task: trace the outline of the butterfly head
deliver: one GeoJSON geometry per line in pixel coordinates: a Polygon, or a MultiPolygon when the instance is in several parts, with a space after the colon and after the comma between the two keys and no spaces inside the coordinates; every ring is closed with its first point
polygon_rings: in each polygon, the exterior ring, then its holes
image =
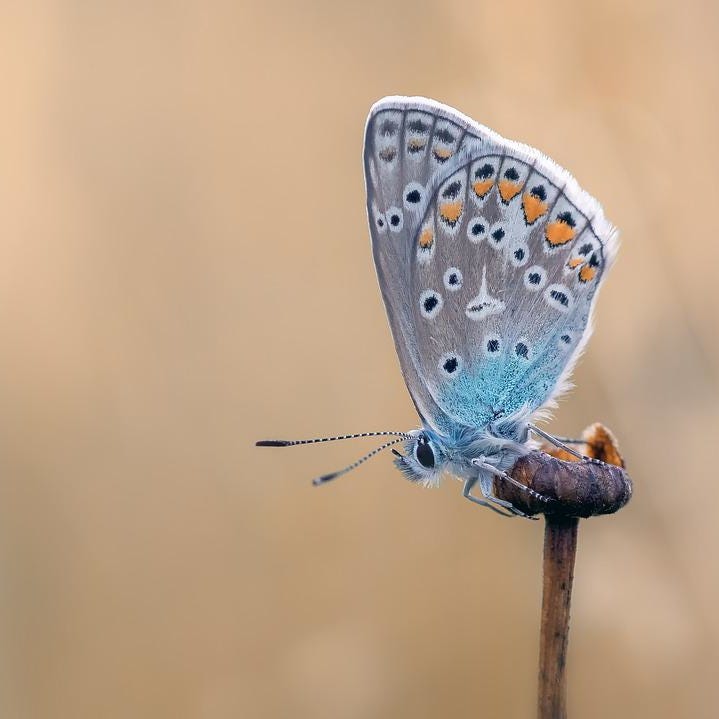
{"type": "Polygon", "coordinates": [[[395,466],[411,481],[427,486],[438,486],[442,473],[447,467],[449,457],[441,438],[429,430],[424,429],[411,433],[410,438],[404,443],[405,455],[393,449],[395,456],[395,466]]]}

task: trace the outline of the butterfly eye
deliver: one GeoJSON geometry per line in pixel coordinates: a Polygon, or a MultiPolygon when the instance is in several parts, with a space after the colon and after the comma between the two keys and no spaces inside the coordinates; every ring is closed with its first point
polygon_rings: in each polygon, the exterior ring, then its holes
{"type": "Polygon", "coordinates": [[[431,470],[435,465],[435,460],[434,453],[426,437],[420,437],[416,446],[415,453],[417,461],[424,467],[431,470]]]}

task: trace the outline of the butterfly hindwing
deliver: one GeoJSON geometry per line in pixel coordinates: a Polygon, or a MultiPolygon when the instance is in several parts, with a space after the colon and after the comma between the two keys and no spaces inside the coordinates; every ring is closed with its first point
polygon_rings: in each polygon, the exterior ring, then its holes
{"type": "Polygon", "coordinates": [[[452,110],[431,101],[414,98],[390,98],[375,105],[368,121],[365,156],[369,211],[375,261],[397,349],[410,393],[424,418],[441,431],[453,424],[482,428],[495,418],[525,411],[528,415],[549,401],[563,382],[588,335],[593,301],[614,250],[613,232],[595,201],[580,190],[571,176],[535,150],[503,139],[452,110]]]}

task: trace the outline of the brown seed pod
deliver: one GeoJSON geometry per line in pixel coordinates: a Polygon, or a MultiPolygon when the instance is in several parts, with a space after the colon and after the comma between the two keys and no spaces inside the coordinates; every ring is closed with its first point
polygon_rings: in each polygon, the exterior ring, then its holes
{"type": "Polygon", "coordinates": [[[552,500],[546,502],[501,479],[494,479],[494,492],[497,497],[511,502],[514,506],[530,515],[541,513],[556,516],[585,517],[616,512],[628,502],[632,494],[632,483],[624,468],[624,462],[612,433],[602,425],[597,423],[584,430],[582,437],[584,444],[575,446],[578,451],[598,462],[581,461],[564,451],[553,446],[544,445],[541,451],[533,451],[519,459],[507,473],[519,483],[552,500]]]}

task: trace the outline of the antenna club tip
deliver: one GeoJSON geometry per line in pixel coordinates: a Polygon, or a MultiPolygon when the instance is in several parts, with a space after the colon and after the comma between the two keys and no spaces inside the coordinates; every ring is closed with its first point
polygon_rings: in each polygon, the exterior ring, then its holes
{"type": "Polygon", "coordinates": [[[260,440],[255,442],[255,446],[260,447],[282,447],[289,446],[293,443],[287,440],[260,440]]]}
{"type": "Polygon", "coordinates": [[[336,473],[332,473],[315,478],[312,482],[313,486],[320,486],[328,482],[336,477],[337,475],[336,473]]]}

